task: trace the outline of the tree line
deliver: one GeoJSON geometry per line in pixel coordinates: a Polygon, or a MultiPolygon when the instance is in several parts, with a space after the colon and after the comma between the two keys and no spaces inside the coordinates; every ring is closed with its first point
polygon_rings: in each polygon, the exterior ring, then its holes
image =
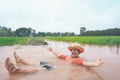
{"type": "Polygon", "coordinates": [[[113,28],[111,29],[101,30],[89,31],[85,31],[80,34],[80,35],[85,36],[120,36],[120,28],[113,28]]]}
{"type": "Polygon", "coordinates": [[[23,37],[27,37],[31,36],[34,37],[38,37],[43,36],[41,37],[50,36],[74,36],[75,35],[74,32],[37,32],[36,34],[36,30],[33,29],[29,27],[30,28],[23,27],[19,28],[14,31],[13,32],[11,28],[8,28],[4,26],[0,26],[0,37],[1,37],[5,36],[4,37],[11,36],[15,37],[13,36],[23,37]]]}
{"type": "Polygon", "coordinates": [[[2,36],[7,37],[9,36],[10,37],[14,36],[12,37],[18,37],[16,36],[21,37],[27,37],[31,36],[34,37],[38,37],[43,36],[41,37],[50,36],[120,36],[120,28],[116,28],[110,29],[102,30],[88,31],[90,30],[87,31],[85,27],[80,27],[80,34],[76,34],[73,32],[36,32],[36,30],[29,27],[30,28],[23,27],[19,28],[14,31],[10,28],[8,28],[4,26],[0,26],[0,37],[4,37],[2,36]]]}

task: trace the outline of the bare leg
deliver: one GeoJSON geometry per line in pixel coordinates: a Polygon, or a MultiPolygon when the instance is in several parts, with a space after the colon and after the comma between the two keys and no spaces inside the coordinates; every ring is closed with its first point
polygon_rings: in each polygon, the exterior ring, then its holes
{"type": "Polygon", "coordinates": [[[15,51],[14,53],[14,56],[17,64],[29,65],[31,63],[29,63],[17,55],[15,51]]]}
{"type": "Polygon", "coordinates": [[[20,69],[15,67],[15,66],[10,60],[10,58],[6,58],[5,62],[5,66],[9,73],[12,73],[16,71],[19,71],[20,69]]]}
{"type": "MultiPolygon", "coordinates": [[[[14,53],[14,55],[17,65],[17,66],[26,65],[33,65],[37,67],[36,69],[38,70],[47,69],[39,66],[38,65],[40,64],[36,63],[29,63],[17,55],[15,51],[14,53]]],[[[25,70],[25,72],[26,72],[26,71],[25,70]]]]}
{"type": "Polygon", "coordinates": [[[5,62],[5,66],[9,73],[10,74],[33,74],[37,72],[39,70],[35,69],[30,70],[26,69],[22,69],[17,67],[11,62],[10,58],[6,58],[5,62]]]}

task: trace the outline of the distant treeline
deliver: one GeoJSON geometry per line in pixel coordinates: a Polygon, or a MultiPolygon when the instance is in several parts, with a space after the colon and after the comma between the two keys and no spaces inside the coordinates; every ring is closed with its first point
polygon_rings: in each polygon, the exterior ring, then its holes
{"type": "Polygon", "coordinates": [[[19,28],[14,31],[13,32],[11,28],[8,28],[4,26],[0,26],[0,37],[8,37],[12,36],[13,37],[15,36],[18,37],[16,36],[21,37],[27,37],[31,36],[36,37],[43,36],[41,37],[50,36],[74,36],[75,35],[74,32],[37,32],[36,34],[36,30],[33,29],[29,27],[30,28],[23,27],[19,28]]]}
{"type": "Polygon", "coordinates": [[[86,31],[81,34],[83,36],[120,36],[120,28],[115,28],[111,29],[103,30],[89,31],[86,31]]]}
{"type": "Polygon", "coordinates": [[[41,37],[50,36],[120,36],[120,28],[116,28],[104,30],[89,31],[88,32],[85,28],[85,27],[80,28],[80,34],[76,34],[73,32],[37,32],[36,34],[36,31],[34,29],[30,28],[23,27],[19,28],[14,31],[10,28],[8,28],[4,26],[0,26],[0,37],[6,37],[10,36],[8,37],[12,36],[13,38],[14,36],[18,37],[16,36],[21,37],[27,37],[31,36],[36,37],[43,36],[41,37]]]}

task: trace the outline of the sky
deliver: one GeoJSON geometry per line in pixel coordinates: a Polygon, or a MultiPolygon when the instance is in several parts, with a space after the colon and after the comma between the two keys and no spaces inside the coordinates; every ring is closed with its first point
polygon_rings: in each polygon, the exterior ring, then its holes
{"type": "Polygon", "coordinates": [[[36,32],[73,32],[77,34],[81,33],[80,32],[80,27],[86,27],[87,30],[102,30],[110,28],[120,28],[120,0],[0,0],[0,25],[3,26],[9,27],[13,30],[15,30],[21,27],[25,27],[29,28],[30,27],[36,30],[36,32]]]}

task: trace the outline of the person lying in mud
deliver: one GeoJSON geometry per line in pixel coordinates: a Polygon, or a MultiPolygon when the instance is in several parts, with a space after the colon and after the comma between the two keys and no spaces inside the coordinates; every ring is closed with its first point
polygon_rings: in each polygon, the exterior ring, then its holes
{"type": "MultiPolygon", "coordinates": [[[[15,73],[15,75],[18,74],[33,74],[40,70],[44,69],[48,70],[51,69],[51,66],[47,65],[42,66],[44,67],[40,66],[36,68],[36,67],[33,69],[25,69],[21,68],[21,66],[30,65],[35,65],[37,64],[30,63],[26,61],[17,55],[15,51],[14,53],[14,57],[16,61],[16,65],[14,64],[13,63],[9,57],[7,58],[6,58],[5,62],[5,66],[8,71],[9,75],[11,76],[12,74],[12,77],[15,73]]],[[[40,62],[40,64],[47,64],[44,62],[40,62]]]]}
{"type": "Polygon", "coordinates": [[[71,52],[71,56],[67,56],[59,53],[60,52],[57,52],[50,47],[49,46],[48,51],[50,51],[51,52],[59,58],[67,62],[68,63],[73,63],[74,64],[87,66],[94,67],[99,67],[103,65],[103,63],[102,59],[99,59],[95,62],[86,61],[80,58],[79,55],[80,54],[84,52],[84,49],[82,48],[77,44],[73,44],[73,45],[68,47],[68,50],[72,51],[71,52]]]}

